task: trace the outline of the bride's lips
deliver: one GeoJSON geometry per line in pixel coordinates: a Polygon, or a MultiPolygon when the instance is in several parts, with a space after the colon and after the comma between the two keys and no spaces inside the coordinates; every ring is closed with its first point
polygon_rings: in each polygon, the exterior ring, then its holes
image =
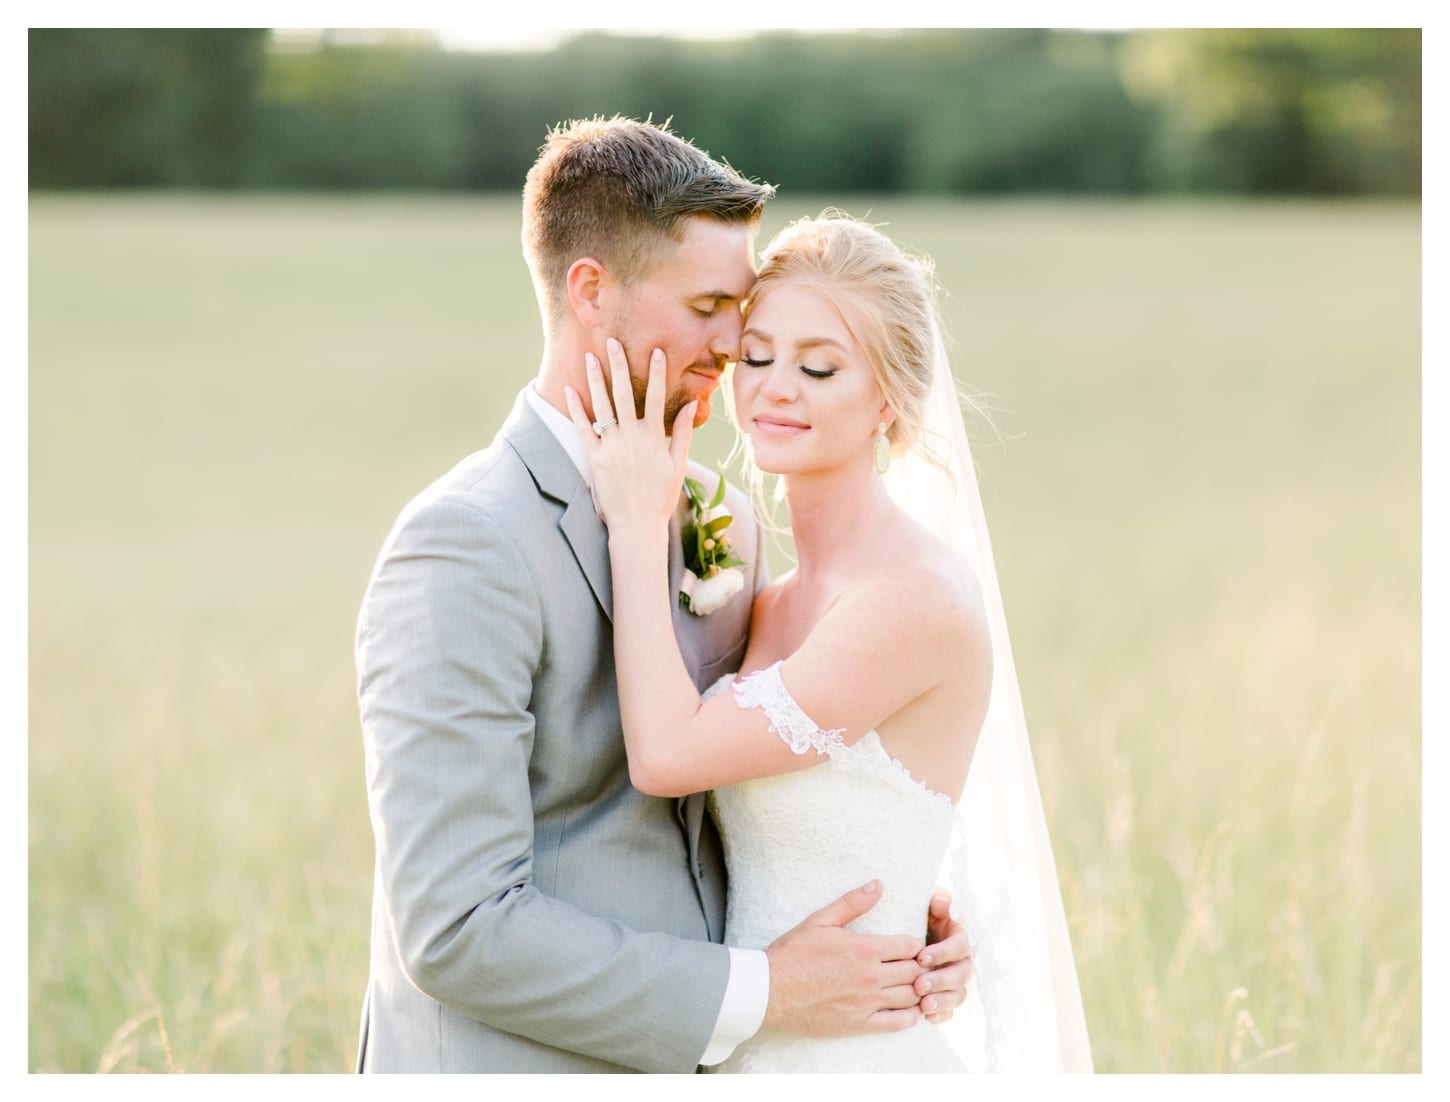
{"type": "Polygon", "coordinates": [[[799,435],[809,430],[810,426],[794,419],[776,415],[760,415],[754,418],[754,423],[757,429],[765,435],[775,437],[790,437],[799,435]]]}

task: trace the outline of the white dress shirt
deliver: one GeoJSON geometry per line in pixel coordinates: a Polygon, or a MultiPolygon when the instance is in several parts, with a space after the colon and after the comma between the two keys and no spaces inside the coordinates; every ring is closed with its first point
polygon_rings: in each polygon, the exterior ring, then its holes
{"type": "MultiPolygon", "coordinates": [[[[769,989],[768,960],[764,951],[729,947],[731,965],[726,990],[714,1030],[705,1050],[698,1062],[703,1065],[717,1064],[726,1060],[738,1045],[755,1034],[762,1024],[767,1006],[769,989]]],[[[571,419],[544,399],[531,382],[525,389],[526,400],[560,444],[592,490],[592,481],[587,452],[571,419]]]]}

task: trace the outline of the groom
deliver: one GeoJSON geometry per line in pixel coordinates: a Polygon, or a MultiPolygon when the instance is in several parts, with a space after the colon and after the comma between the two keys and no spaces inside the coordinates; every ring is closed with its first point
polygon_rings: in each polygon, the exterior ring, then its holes
{"type": "MultiPolygon", "coordinates": [[[[467,458],[403,509],[380,554],[359,614],[356,657],[369,803],[376,844],[371,964],[358,1057],[360,1071],[685,1072],[720,1061],[761,1027],[815,1036],[884,1032],[912,1024],[917,1008],[945,1018],[961,1002],[969,970],[964,933],[940,907],[931,917],[929,949],[912,937],[872,937],[843,928],[876,901],[871,884],[830,903],[762,951],[723,948],[725,879],[719,839],[699,795],[676,800],[645,796],[630,786],[614,677],[607,536],[592,504],[587,461],[565,411],[564,385],[584,394],[584,351],[605,359],[604,336],[619,334],[634,365],[656,346],[666,351],[671,391],[665,424],[691,399],[703,424],[725,363],[738,358],[740,303],[754,282],[754,243],[761,210],[774,189],[751,182],[659,127],[618,118],[573,123],[551,134],[525,185],[523,242],[544,322],[542,365],[490,447],[467,458]]],[[[674,627],[699,689],[740,667],[750,616],[750,591],[705,618],[677,608],[674,627]]],[[[748,500],[730,488],[734,546],[761,588],[765,581],[764,553],[748,500]]],[[[683,576],[678,523],[674,522],[671,587],[683,576]]]]}

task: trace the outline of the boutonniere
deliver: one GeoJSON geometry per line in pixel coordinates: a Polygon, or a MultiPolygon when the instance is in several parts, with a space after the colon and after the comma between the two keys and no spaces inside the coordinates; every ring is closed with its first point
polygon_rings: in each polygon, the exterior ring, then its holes
{"type": "Polygon", "coordinates": [[[700,616],[705,616],[720,608],[745,587],[744,561],[736,556],[726,531],[733,522],[733,517],[723,506],[726,484],[723,471],[714,495],[707,501],[705,488],[698,480],[686,477],[685,492],[689,500],[692,516],[681,526],[685,569],[678,598],[681,606],[700,616]]]}

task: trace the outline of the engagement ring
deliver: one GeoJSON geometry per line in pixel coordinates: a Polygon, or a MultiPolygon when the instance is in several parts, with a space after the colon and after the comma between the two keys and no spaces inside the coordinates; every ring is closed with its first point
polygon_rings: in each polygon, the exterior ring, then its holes
{"type": "Polygon", "coordinates": [[[615,417],[603,422],[597,421],[593,422],[592,427],[597,437],[602,437],[607,429],[617,426],[619,422],[615,417]]]}

